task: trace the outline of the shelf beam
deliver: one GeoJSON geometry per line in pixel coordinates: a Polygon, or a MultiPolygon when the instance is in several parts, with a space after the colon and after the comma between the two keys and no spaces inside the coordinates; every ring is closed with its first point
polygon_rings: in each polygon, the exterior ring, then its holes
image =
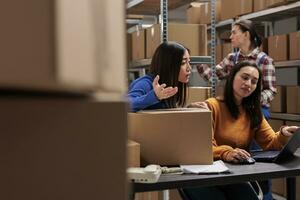
{"type": "Polygon", "coordinates": [[[279,113],[271,113],[270,116],[271,119],[277,119],[281,120],[294,121],[300,122],[300,116],[299,114],[295,114],[279,113]]]}
{"type": "Polygon", "coordinates": [[[290,67],[300,67],[300,60],[290,60],[286,61],[277,61],[273,64],[277,67],[275,68],[285,67],[283,68],[290,67]]]}
{"type": "Polygon", "coordinates": [[[145,0],[129,0],[127,4],[127,9],[131,8],[143,2],[145,0]]]}
{"type": "Polygon", "coordinates": [[[285,5],[279,6],[252,13],[241,16],[240,19],[259,19],[269,21],[269,20],[274,21],[274,15],[275,13],[277,17],[278,16],[279,19],[283,19],[284,17],[283,13],[287,13],[289,10],[292,17],[293,16],[298,15],[294,12],[300,12],[300,1],[292,3],[285,5]]]}
{"type": "Polygon", "coordinates": [[[198,64],[211,64],[211,56],[191,56],[190,59],[190,63],[191,65],[198,64]]]}

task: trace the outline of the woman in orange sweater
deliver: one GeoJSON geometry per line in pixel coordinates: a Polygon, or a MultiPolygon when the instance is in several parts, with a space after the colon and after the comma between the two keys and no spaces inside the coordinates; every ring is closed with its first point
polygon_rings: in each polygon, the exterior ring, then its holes
{"type": "MultiPolygon", "coordinates": [[[[250,144],[253,139],[265,150],[275,149],[277,150],[281,149],[288,139],[299,127],[295,126],[285,126],[275,133],[263,116],[260,108],[261,80],[262,74],[255,63],[245,62],[240,62],[232,70],[226,82],[224,90],[224,97],[211,98],[205,101],[192,104],[193,107],[205,107],[211,110],[213,122],[213,150],[214,160],[222,160],[226,162],[238,163],[242,162],[250,157],[249,150],[250,144]]],[[[220,187],[213,187],[200,188],[184,189],[185,193],[193,199],[247,199],[245,192],[251,193],[251,189],[247,190],[247,185],[239,184],[220,187]],[[245,190],[240,190],[236,187],[242,187],[243,185],[245,190]],[[207,191],[214,191],[213,193],[207,191]]]]}

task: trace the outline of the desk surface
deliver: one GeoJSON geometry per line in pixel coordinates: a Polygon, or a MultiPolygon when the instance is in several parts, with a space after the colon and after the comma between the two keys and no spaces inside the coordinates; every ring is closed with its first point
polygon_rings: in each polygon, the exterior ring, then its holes
{"type": "Polygon", "coordinates": [[[247,181],[262,180],[277,178],[299,176],[300,174],[300,149],[297,150],[295,157],[291,160],[280,164],[270,163],[266,163],[258,162],[252,165],[237,165],[225,163],[231,172],[227,174],[196,175],[186,174],[181,175],[163,174],[157,183],[150,184],[134,183],[133,186],[135,192],[153,191],[180,188],[190,187],[197,186],[203,186],[222,185],[241,182],[247,181]]]}

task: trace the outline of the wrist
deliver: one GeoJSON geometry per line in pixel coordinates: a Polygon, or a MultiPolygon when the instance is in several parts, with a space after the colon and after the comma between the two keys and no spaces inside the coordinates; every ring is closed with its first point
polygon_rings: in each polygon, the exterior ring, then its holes
{"type": "Polygon", "coordinates": [[[285,130],[286,129],[284,128],[288,126],[282,126],[280,128],[280,134],[284,136],[287,136],[287,134],[285,130]]]}

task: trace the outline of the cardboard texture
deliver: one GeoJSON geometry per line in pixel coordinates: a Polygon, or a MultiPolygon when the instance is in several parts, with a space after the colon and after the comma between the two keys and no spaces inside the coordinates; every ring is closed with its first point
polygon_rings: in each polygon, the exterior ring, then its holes
{"type": "MultiPolygon", "coordinates": [[[[201,3],[193,2],[195,3],[191,3],[187,9],[187,23],[194,24],[210,24],[211,22],[211,3],[209,2],[201,3]]],[[[219,21],[220,17],[221,2],[222,1],[218,0],[216,4],[216,21],[219,21]]]]}
{"type": "Polygon", "coordinates": [[[193,102],[205,101],[207,99],[211,96],[211,87],[188,87],[188,92],[187,105],[193,102]]]}
{"type": "Polygon", "coordinates": [[[126,158],[127,112],[127,104],[123,102],[107,102],[89,101],[85,99],[56,98],[2,97],[0,101],[0,107],[1,111],[0,156],[5,163],[0,165],[1,172],[2,189],[0,195],[0,199],[19,200],[31,200],[52,199],[61,200],[70,199],[74,200],[93,199],[127,200],[126,158]]]}
{"type": "Polygon", "coordinates": [[[121,0],[112,1],[108,0],[98,1],[89,0],[85,1],[51,0],[35,1],[37,0],[30,0],[22,2],[17,6],[15,1],[8,1],[2,2],[0,7],[2,30],[0,41],[1,45],[0,50],[2,57],[0,61],[0,87],[20,89],[57,90],[63,90],[76,92],[81,91],[91,92],[94,91],[109,91],[122,94],[126,92],[127,88],[126,81],[126,75],[125,35],[124,10],[125,2],[121,0]],[[113,73],[115,80],[115,84],[111,84],[110,78],[113,73]]]}
{"type": "Polygon", "coordinates": [[[287,89],[287,113],[298,114],[300,114],[300,87],[298,86],[288,86],[287,89]]]}
{"type": "Polygon", "coordinates": [[[300,59],[300,31],[296,32],[294,32],[289,34],[289,55],[290,60],[295,60],[300,59]]]}
{"type": "Polygon", "coordinates": [[[266,0],[266,6],[269,7],[274,7],[282,5],[296,1],[297,0],[266,0]]]}
{"type": "Polygon", "coordinates": [[[233,52],[233,49],[231,43],[223,43],[222,46],[222,57],[225,58],[229,53],[233,52]]]}
{"type": "Polygon", "coordinates": [[[129,132],[129,138],[141,144],[141,159],[142,163],[149,163],[163,165],[194,164],[211,164],[213,160],[212,149],[212,139],[211,112],[203,109],[170,109],[166,110],[154,110],[128,114],[129,132]]]}
{"type": "Polygon", "coordinates": [[[281,196],[284,196],[285,198],[286,194],[286,182],[284,178],[280,178],[278,179],[272,179],[272,192],[281,196]]]}
{"type": "Polygon", "coordinates": [[[138,29],[138,30],[132,33],[132,60],[136,60],[145,59],[145,37],[146,39],[145,34],[146,34],[144,29],[138,29]]]}
{"type": "Polygon", "coordinates": [[[160,28],[160,24],[156,24],[151,27],[146,29],[146,58],[152,58],[156,49],[161,43],[161,37],[160,28]]]}
{"type": "MultiPolygon", "coordinates": [[[[168,26],[168,40],[171,41],[175,41],[180,43],[190,49],[191,55],[196,56],[202,56],[207,55],[207,29],[206,25],[190,24],[174,24],[170,23],[168,26]]],[[[147,58],[153,57],[152,56],[154,52],[161,42],[160,41],[160,24],[156,24],[151,27],[151,28],[147,29],[147,33],[146,40],[147,41],[146,48],[146,52],[147,58]]]]}
{"type": "MultiPolygon", "coordinates": [[[[280,179],[272,179],[272,192],[281,196],[285,197],[285,198],[287,197],[286,184],[286,179],[282,178],[278,178],[280,179]]],[[[296,194],[295,194],[297,198],[295,199],[299,200],[300,194],[299,186],[300,182],[300,177],[298,177],[300,176],[296,177],[296,194]]]]}
{"type": "Polygon", "coordinates": [[[284,125],[284,121],[282,120],[269,119],[268,122],[274,131],[276,132],[280,130],[280,127],[284,125]]]}
{"type": "Polygon", "coordinates": [[[288,35],[274,35],[276,36],[272,36],[268,37],[268,52],[270,57],[273,58],[274,61],[283,61],[288,60],[288,35]]]}
{"type": "Polygon", "coordinates": [[[226,20],[232,18],[236,18],[236,17],[244,14],[251,13],[253,9],[253,0],[221,0],[221,7],[220,20],[226,20]]]}
{"type": "Polygon", "coordinates": [[[140,165],[140,144],[131,140],[128,140],[127,143],[127,157],[128,167],[139,167],[140,165]]]}
{"type": "Polygon", "coordinates": [[[277,94],[276,94],[274,99],[271,101],[270,106],[270,111],[273,112],[278,112],[285,113],[286,111],[286,87],[284,86],[278,86],[276,87],[277,91],[277,94]]]}
{"type": "Polygon", "coordinates": [[[267,7],[267,0],[253,0],[253,11],[255,12],[266,9],[267,7]]]}

